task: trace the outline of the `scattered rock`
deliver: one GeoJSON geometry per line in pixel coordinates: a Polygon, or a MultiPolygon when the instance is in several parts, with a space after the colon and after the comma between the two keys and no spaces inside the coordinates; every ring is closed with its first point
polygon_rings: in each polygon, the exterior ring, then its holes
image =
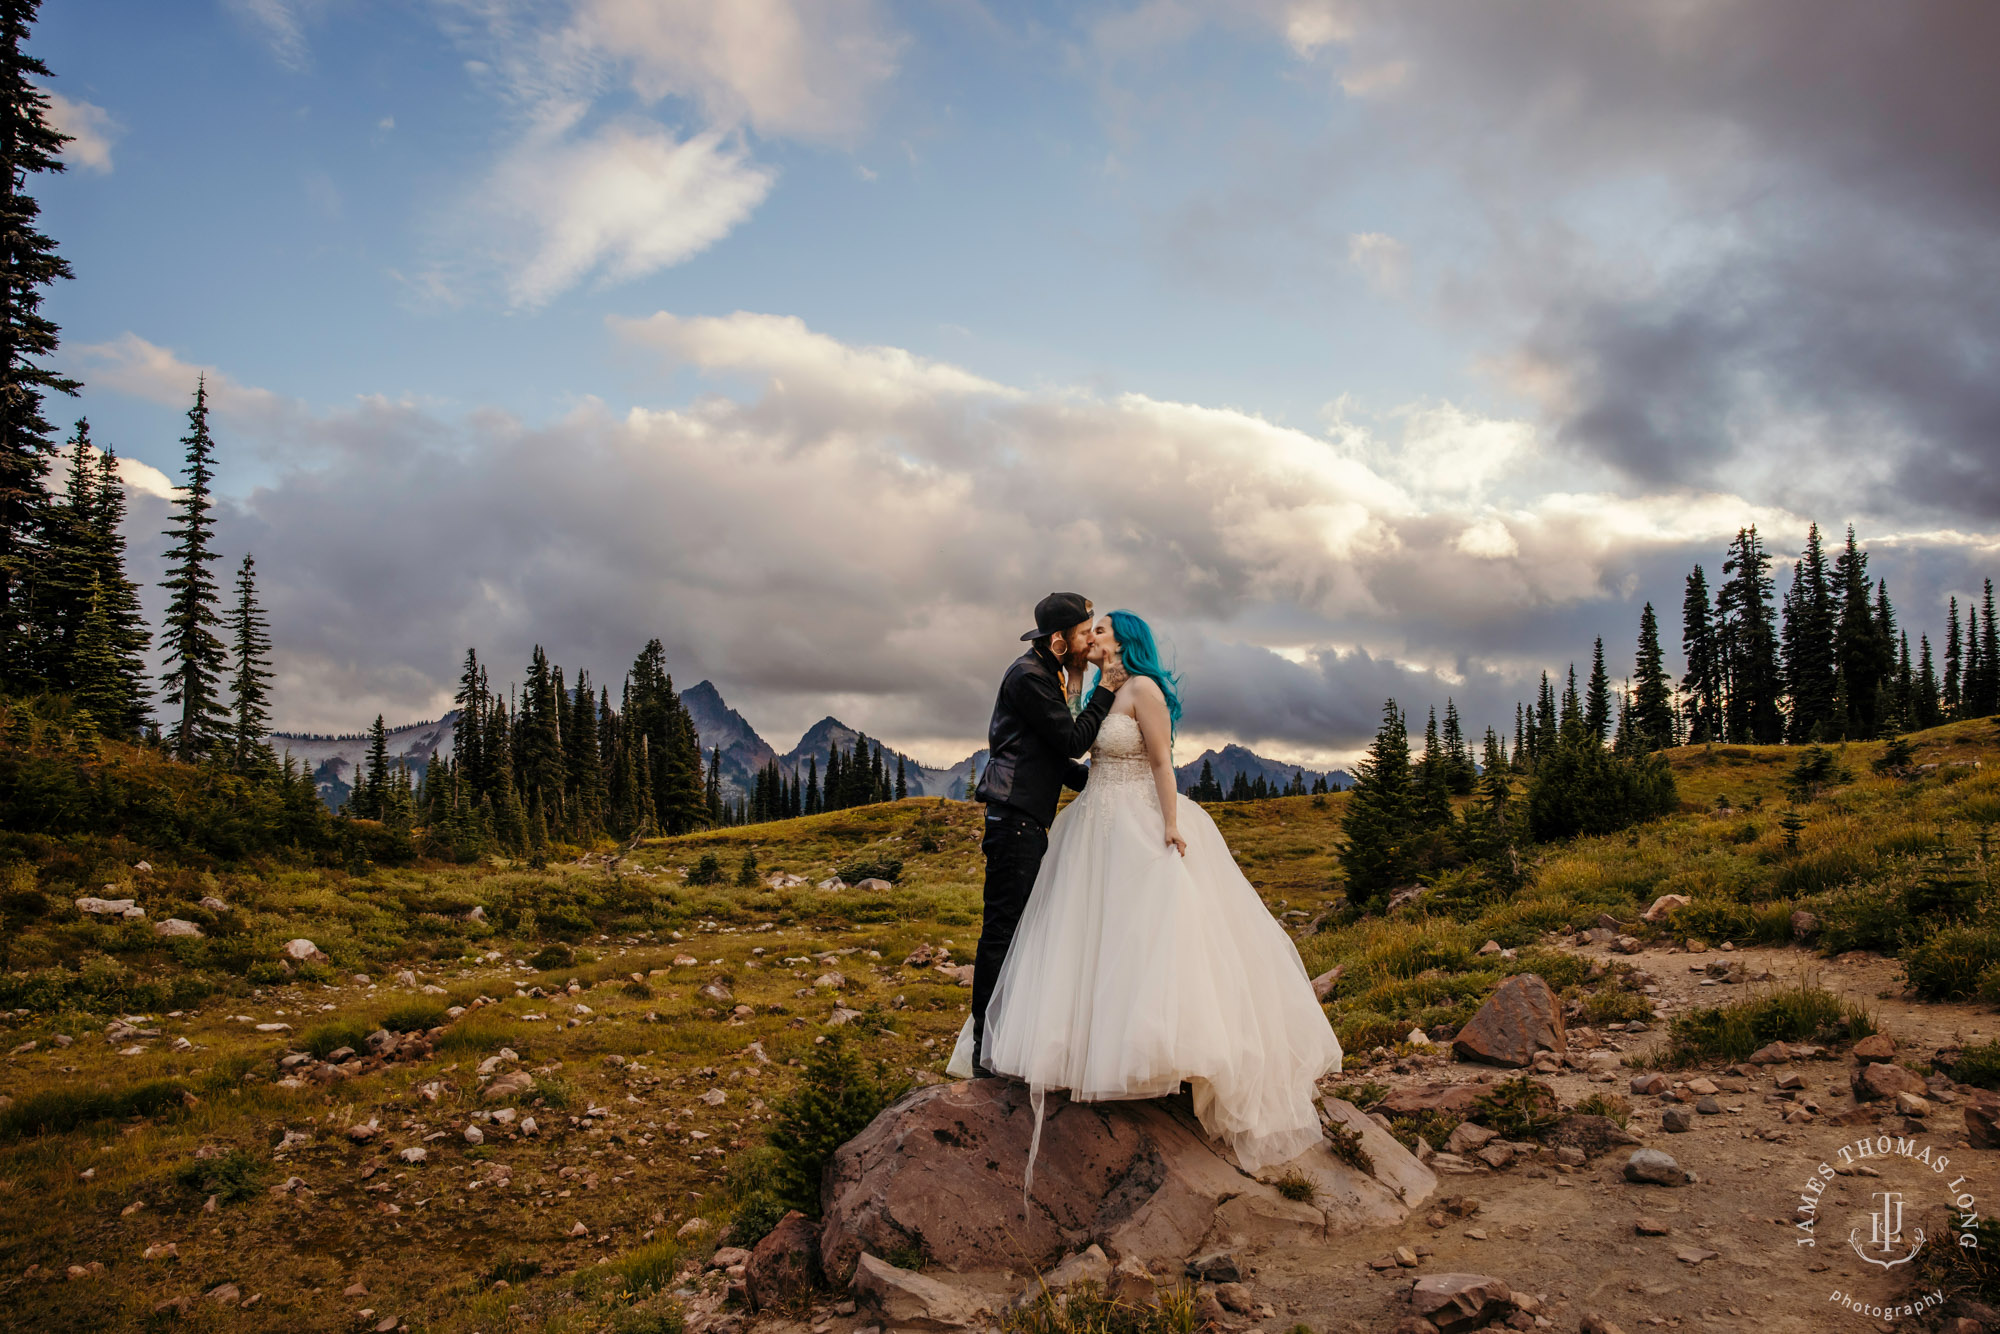
{"type": "Polygon", "coordinates": [[[154,924],[155,934],[164,937],[203,938],[204,933],[196,923],[177,918],[169,918],[154,924]]]}
{"type": "Polygon", "coordinates": [[[818,1228],[799,1211],[790,1211],[754,1248],[744,1270],[750,1307],[763,1310],[805,1297],[820,1281],[818,1228]]]}
{"type": "Polygon", "coordinates": [[[1474,1152],[1484,1147],[1498,1137],[1498,1133],[1487,1128],[1470,1122],[1464,1122],[1454,1129],[1446,1140],[1444,1147],[1447,1152],[1463,1155],[1474,1152]]]}
{"type": "Polygon", "coordinates": [[[1676,1187],[1686,1185],[1692,1178],[1671,1156],[1660,1150],[1643,1148],[1633,1152],[1622,1171],[1628,1182],[1676,1187]]]}
{"type": "Polygon", "coordinates": [[[85,896],[78,898],[74,901],[78,911],[89,915],[102,916],[123,917],[136,907],[135,901],[130,899],[107,900],[102,898],[85,896]]]}
{"type": "Polygon", "coordinates": [[[209,1290],[204,1296],[223,1305],[234,1305],[241,1301],[242,1295],[239,1287],[232,1283],[225,1282],[209,1290]]]}
{"type": "Polygon", "coordinates": [[[364,1144],[372,1141],[379,1132],[379,1125],[372,1119],[369,1123],[358,1123],[348,1126],[345,1132],[350,1141],[359,1144],[364,1144]]]}
{"type": "Polygon", "coordinates": [[[1922,1077],[1902,1066],[1885,1061],[1866,1064],[1857,1068],[1852,1080],[1852,1088],[1857,1101],[1872,1101],[1878,1099],[1893,1099],[1896,1094],[1908,1091],[1922,1097],[1929,1089],[1922,1077]]]}
{"type": "Polygon", "coordinates": [[[1792,1048],[1781,1040],[1759,1049],[1747,1059],[1750,1064],[1763,1065],[1784,1064],[1794,1059],[1792,1048]]]}
{"type": "Polygon", "coordinates": [[[1664,1236],[1669,1234],[1670,1230],[1668,1225],[1648,1216],[1640,1215],[1635,1219],[1634,1230],[1638,1235],[1651,1236],[1664,1236]]]}
{"type": "Polygon", "coordinates": [[[890,1327],[958,1328],[970,1325],[990,1315],[985,1303],[977,1296],[930,1277],[893,1266],[871,1254],[860,1255],[850,1286],[858,1303],[875,1309],[890,1327]]]}
{"type": "Polygon", "coordinates": [[[1227,1251],[1212,1251],[1188,1260],[1185,1265],[1186,1275],[1200,1282],[1215,1283],[1240,1282],[1242,1275],[1241,1265],[1234,1253],[1227,1251]]]}
{"type": "Polygon", "coordinates": [[[1718,1258],[1719,1253],[1712,1250],[1684,1247],[1676,1249],[1676,1257],[1680,1262],[1693,1266],[1697,1266],[1708,1260],[1718,1258]]]}
{"type": "Polygon", "coordinates": [[[141,1258],[149,1261],[179,1258],[177,1244],[172,1242],[161,1242],[148,1245],[142,1253],[141,1258]]]}
{"type": "Polygon", "coordinates": [[[1857,1042],[1852,1049],[1852,1053],[1858,1063],[1865,1064],[1887,1062],[1894,1062],[1896,1053],[1896,1043],[1886,1034],[1877,1033],[1864,1038],[1857,1042]]]}
{"type": "Polygon", "coordinates": [[[425,1161],[427,1157],[427,1150],[421,1146],[413,1146],[400,1150],[397,1157],[406,1164],[416,1164],[425,1161]]]}
{"type": "Polygon", "coordinates": [[[1973,1148],[1984,1149],[2000,1148],[2000,1096],[1989,1092],[1980,1092],[1964,1108],[1964,1122],[1968,1142],[1973,1148]]]}
{"type": "Polygon", "coordinates": [[[890,882],[878,878],[870,877],[857,882],[854,887],[858,890],[873,893],[884,893],[892,891],[894,887],[890,882]]]}
{"type": "Polygon", "coordinates": [[[1482,1085],[1463,1083],[1442,1085],[1420,1085],[1394,1090],[1371,1109],[1392,1117],[1427,1112],[1463,1117],[1475,1110],[1477,1100],[1486,1090],[1482,1085]]]}
{"type": "Polygon", "coordinates": [[[1819,934],[1820,924],[1815,914],[1803,909],[1797,909],[1790,915],[1790,929],[1793,940],[1801,944],[1813,942],[1819,934]]]}
{"type": "Polygon", "coordinates": [[[1595,1313],[1587,1313],[1582,1317],[1579,1327],[1579,1334],[1624,1334],[1624,1329],[1608,1319],[1595,1313]]]}
{"type": "Polygon", "coordinates": [[[304,938],[296,938],[287,942],[282,948],[281,952],[285,958],[298,963],[308,962],[323,963],[328,961],[328,956],[317,947],[311,940],[304,938]]]}
{"type": "Polygon", "coordinates": [[[1511,1309],[1513,1293],[1508,1284],[1494,1277],[1461,1273],[1426,1275],[1415,1280],[1410,1291],[1411,1306],[1415,1314],[1429,1321],[1444,1334],[1480,1328],[1511,1309]]]}
{"type": "Polygon", "coordinates": [[[1690,896],[1669,893],[1661,895],[1641,914],[1643,920],[1655,924],[1663,922],[1674,909],[1685,906],[1691,902],[1690,896]]]}
{"type": "Polygon", "coordinates": [[[1551,1050],[1560,1055],[1568,1052],[1560,1005],[1546,982],[1535,974],[1514,974],[1500,985],[1455,1037],[1452,1050],[1463,1059],[1516,1068],[1531,1065],[1538,1050],[1551,1050]]]}
{"type": "Polygon", "coordinates": [[[483,1143],[485,1133],[477,1124],[468,1124],[462,1132],[464,1140],[470,1145],[479,1145],[483,1143]]]}
{"type": "Polygon", "coordinates": [[[1635,1075],[1630,1081],[1629,1088],[1632,1095],[1655,1096],[1666,1092],[1669,1086],[1668,1081],[1664,1075],[1657,1073],[1635,1075]]]}
{"type": "Polygon", "coordinates": [[[1312,979],[1312,987],[1317,998],[1324,1003],[1332,993],[1334,988],[1344,973],[1344,965],[1336,965],[1335,967],[1312,979]]]}
{"type": "Polygon", "coordinates": [[[1036,1299],[1044,1288],[1052,1292],[1059,1292],[1085,1282],[1092,1282],[1103,1288],[1111,1287],[1114,1271],[1111,1262],[1100,1247],[1094,1244],[1081,1252],[1068,1255],[1057,1265],[1024,1290],[1019,1300],[1024,1306],[1036,1299]]]}
{"type": "Polygon", "coordinates": [[[482,1091],[482,1101],[491,1102],[523,1096],[534,1089],[534,1079],[527,1070],[515,1069],[493,1079],[482,1091]]]}

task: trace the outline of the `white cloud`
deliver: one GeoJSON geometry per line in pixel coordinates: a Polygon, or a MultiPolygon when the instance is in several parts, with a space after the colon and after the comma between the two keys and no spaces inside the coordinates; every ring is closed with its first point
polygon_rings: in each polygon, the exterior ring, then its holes
{"type": "MultiPolygon", "coordinates": [[[[1014,652],[1022,615],[1050,587],[1071,586],[1153,618],[1190,675],[1190,736],[1236,735],[1288,756],[1344,753],[1367,738],[1385,692],[1439,703],[1450,692],[1479,727],[1511,713],[1513,692],[1599,635],[1629,644],[1640,598],[1677,606],[1679,576],[1752,521],[1781,549],[1804,520],[1727,495],[1518,488],[1545,452],[1531,428],[1444,404],[1422,404],[1373,424],[1337,416],[1325,435],[1202,404],[1007,385],[901,348],[848,344],[790,317],[741,312],[615,322],[616,336],[723,379],[689,405],[614,412],[594,401],[540,426],[488,411],[444,418],[419,405],[370,398],[330,413],[212,374],[219,425],[275,457],[275,479],[243,500],[224,525],[225,554],[256,550],[282,646],[279,713],[290,727],[349,730],[361,715],[430,716],[442,705],[464,646],[476,644],[504,676],[535,644],[612,682],[646,637],[663,637],[678,681],[710,676],[770,738],[785,743],[830,709],[877,734],[964,752],[978,742],[998,667],[1014,652]]],[[[92,384],[184,407],[197,366],[133,334],[90,349],[92,384]]]]}
{"type": "Polygon", "coordinates": [[[1382,233],[1370,232],[1350,235],[1348,242],[1348,259],[1376,288],[1392,295],[1401,295],[1407,287],[1408,269],[1408,249],[1402,241],[1382,233]]]}
{"type": "Polygon", "coordinates": [[[874,0],[735,0],[721,5],[705,0],[580,0],[569,34],[622,67],[639,95],[651,100],[672,96],[696,101],[714,124],[748,124],[762,134],[811,139],[850,136],[865,123],[870,97],[895,71],[902,40],[890,32],[874,0]]]}
{"type": "Polygon", "coordinates": [[[595,272],[606,281],[631,280],[683,261],[715,243],[751,214],[770,189],[775,173],[748,161],[740,145],[714,129],[680,142],[661,127],[646,122],[617,122],[584,135],[572,132],[584,108],[573,105],[553,116],[502,163],[488,187],[487,204],[507,236],[510,298],[518,306],[537,307],[595,272]]]}
{"type": "Polygon", "coordinates": [[[51,89],[42,89],[48,100],[48,119],[57,130],[71,137],[71,142],[65,146],[63,155],[73,163],[100,173],[109,173],[113,170],[112,145],[123,129],[104,108],[80,99],[71,99],[51,89]]]}
{"type": "Polygon", "coordinates": [[[263,35],[279,62],[290,69],[300,69],[305,65],[308,54],[304,25],[309,12],[317,7],[321,0],[228,0],[229,4],[263,35]]]}

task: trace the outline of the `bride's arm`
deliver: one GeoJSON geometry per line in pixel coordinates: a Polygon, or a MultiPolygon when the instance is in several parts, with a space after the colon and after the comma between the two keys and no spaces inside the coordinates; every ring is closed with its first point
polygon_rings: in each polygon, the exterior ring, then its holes
{"type": "Polygon", "coordinates": [[[1132,677],[1124,688],[1133,692],[1135,713],[1154,780],[1165,827],[1165,841],[1185,857],[1187,846],[1178,829],[1177,785],[1171,759],[1172,725],[1164,696],[1156,683],[1147,677],[1132,677]]]}

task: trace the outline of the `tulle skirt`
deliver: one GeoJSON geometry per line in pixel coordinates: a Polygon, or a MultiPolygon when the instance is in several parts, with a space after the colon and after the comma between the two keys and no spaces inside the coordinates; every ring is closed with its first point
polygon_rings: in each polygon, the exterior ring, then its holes
{"type": "MultiPolygon", "coordinates": [[[[1317,1079],[1340,1068],[1341,1052],[1294,945],[1240,871],[1214,822],[1198,804],[1178,796],[1178,826],[1189,847],[1184,859],[1166,844],[1156,791],[1150,781],[1093,781],[1051,827],[1048,850],[988,1007],[985,1058],[990,1070],[1022,1079],[1037,1092],[1060,1088],[1081,1101],[1153,1098],[1191,1084],[1195,1114],[1210,1135],[1227,1143],[1241,1166],[1250,1172],[1301,1154],[1322,1138],[1314,1096],[1317,1079]]],[[[971,1074],[971,1033],[969,1020],[950,1067],[953,1074],[971,1074]]]]}

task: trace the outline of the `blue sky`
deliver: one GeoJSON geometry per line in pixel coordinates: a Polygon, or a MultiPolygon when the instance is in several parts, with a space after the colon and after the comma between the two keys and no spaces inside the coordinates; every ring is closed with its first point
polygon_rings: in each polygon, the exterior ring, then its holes
{"type": "Polygon", "coordinates": [[[976,740],[1012,625],[1050,583],[1067,582],[1156,615],[1198,674],[1193,736],[1235,736],[1302,760],[1351,756],[1388,690],[1468,699],[1498,722],[1534,671],[1630,638],[1639,600],[1677,606],[1679,576],[1751,521],[1789,554],[1808,520],[1859,524],[1899,593],[1924,614],[1994,565],[1994,160],[1980,138],[1979,15],[1704,1],[1666,13],[1524,3],[1469,19],[1449,6],[1316,0],[1065,5],[752,0],[75,1],[47,7],[34,39],[77,141],[68,174],[35,187],[77,277],[49,299],[98,439],[171,476],[192,376],[215,376],[230,549],[256,549],[281,640],[280,721],[316,729],[436,711],[465,642],[512,662],[534,642],[608,677],[653,633],[779,742],[828,710],[944,762],[976,740]]]}

